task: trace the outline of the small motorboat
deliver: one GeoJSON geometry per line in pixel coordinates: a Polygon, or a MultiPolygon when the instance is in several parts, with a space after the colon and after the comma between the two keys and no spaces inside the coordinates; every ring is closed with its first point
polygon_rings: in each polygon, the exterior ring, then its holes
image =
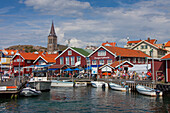
{"type": "Polygon", "coordinates": [[[100,87],[101,88],[107,88],[108,86],[108,84],[104,82],[100,81],[91,81],[92,86],[96,88],[100,87]]]}
{"type": "Polygon", "coordinates": [[[126,91],[130,91],[132,89],[127,86],[128,85],[123,84],[123,86],[113,83],[109,83],[110,88],[114,90],[126,92],[126,91]]]}
{"type": "Polygon", "coordinates": [[[25,96],[37,96],[41,94],[41,91],[37,91],[37,90],[30,87],[26,87],[25,89],[24,87],[20,93],[20,95],[25,96]]]}
{"type": "Polygon", "coordinates": [[[144,95],[153,96],[162,96],[162,92],[159,90],[153,89],[145,86],[139,85],[137,85],[136,88],[139,93],[144,95]]]}
{"type": "Polygon", "coordinates": [[[51,80],[51,87],[73,87],[74,86],[74,82],[66,80],[61,81],[55,80],[51,80]]]}
{"type": "Polygon", "coordinates": [[[87,82],[75,82],[75,87],[86,87],[87,86],[87,82]]]}

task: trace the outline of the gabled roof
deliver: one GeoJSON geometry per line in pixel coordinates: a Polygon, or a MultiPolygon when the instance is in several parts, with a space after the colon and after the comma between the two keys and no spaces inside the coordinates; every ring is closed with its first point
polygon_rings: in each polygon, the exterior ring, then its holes
{"type": "MultiPolygon", "coordinates": [[[[135,41],[128,41],[127,44],[134,43],[138,43],[142,41],[143,40],[137,40],[135,41]]],[[[155,44],[157,40],[155,39],[151,39],[150,41],[146,40],[144,40],[153,44],[155,44]]]]}
{"type": "Polygon", "coordinates": [[[122,65],[126,63],[130,64],[132,66],[134,65],[128,61],[117,61],[113,63],[109,66],[112,66],[113,68],[117,68],[122,65]]]}
{"type": "Polygon", "coordinates": [[[55,63],[55,58],[59,55],[57,54],[43,54],[39,56],[33,63],[36,63],[34,62],[39,61],[37,60],[41,58],[42,59],[47,63],[55,63]]]}
{"type": "Polygon", "coordinates": [[[110,46],[115,47],[116,46],[116,42],[105,42],[107,43],[102,43],[102,46],[110,46]]]}
{"type": "Polygon", "coordinates": [[[17,53],[13,56],[12,60],[13,59],[17,56],[19,55],[25,60],[36,60],[40,54],[30,53],[17,53]]]}
{"type": "Polygon", "coordinates": [[[168,41],[165,45],[165,47],[170,47],[170,41],[168,41]]]}
{"type": "Polygon", "coordinates": [[[137,44],[130,49],[133,49],[142,43],[146,43],[151,46],[156,48],[157,49],[161,49],[165,51],[167,51],[167,50],[159,47],[155,44],[153,44],[147,41],[143,40],[137,44]]]}
{"type": "Polygon", "coordinates": [[[170,54],[170,53],[166,55],[161,58],[161,59],[165,60],[169,60],[168,59],[170,60],[170,54]]]}
{"type": "Polygon", "coordinates": [[[87,51],[81,48],[69,47],[68,48],[64,50],[61,54],[56,57],[55,60],[63,54],[69,49],[70,49],[75,52],[77,53],[85,58],[86,57],[90,54],[89,51],[87,51]]]}
{"type": "Polygon", "coordinates": [[[18,50],[11,50],[5,49],[7,50],[2,50],[3,54],[7,56],[15,55],[16,54],[18,50]]]}
{"type": "Polygon", "coordinates": [[[137,50],[133,50],[125,48],[117,47],[113,47],[105,46],[105,48],[114,54],[118,55],[116,56],[127,57],[150,57],[150,56],[146,54],[141,51],[137,50]]]}
{"type": "Polygon", "coordinates": [[[51,65],[49,68],[49,69],[53,69],[60,68],[60,69],[64,67],[70,67],[67,65],[62,64],[64,65],[53,64],[55,65],[51,65]]]}

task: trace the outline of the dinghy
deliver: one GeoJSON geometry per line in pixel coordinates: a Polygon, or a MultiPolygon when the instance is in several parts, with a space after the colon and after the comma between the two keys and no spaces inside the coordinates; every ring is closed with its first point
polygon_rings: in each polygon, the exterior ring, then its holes
{"type": "Polygon", "coordinates": [[[110,88],[114,90],[126,92],[126,91],[130,91],[132,89],[127,86],[128,85],[123,85],[123,86],[113,83],[109,83],[110,88]]]}
{"type": "Polygon", "coordinates": [[[139,93],[144,95],[153,96],[162,96],[162,92],[160,90],[156,90],[145,86],[139,85],[137,85],[136,88],[139,93]]]}
{"type": "Polygon", "coordinates": [[[24,87],[20,93],[20,95],[25,96],[37,96],[41,94],[41,91],[37,91],[37,90],[30,87],[26,87],[25,89],[24,87]]]}
{"type": "Polygon", "coordinates": [[[106,89],[108,86],[108,84],[104,82],[100,81],[91,81],[92,86],[96,88],[100,87],[101,88],[105,87],[106,89]]]}

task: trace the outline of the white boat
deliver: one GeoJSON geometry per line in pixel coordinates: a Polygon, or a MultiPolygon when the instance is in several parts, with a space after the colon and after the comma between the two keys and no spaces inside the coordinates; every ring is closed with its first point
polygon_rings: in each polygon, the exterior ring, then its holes
{"type": "Polygon", "coordinates": [[[30,87],[26,87],[25,89],[24,87],[20,93],[20,95],[27,96],[37,96],[41,94],[41,91],[37,91],[37,90],[30,87]]]}
{"type": "Polygon", "coordinates": [[[137,85],[136,88],[139,93],[144,95],[153,96],[158,96],[156,95],[161,96],[162,96],[162,92],[160,90],[156,90],[145,86],[139,85],[137,85]]]}
{"type": "Polygon", "coordinates": [[[114,90],[126,92],[126,91],[130,91],[132,89],[130,88],[129,87],[125,85],[123,86],[113,83],[109,83],[110,88],[114,90]]]}
{"type": "Polygon", "coordinates": [[[75,82],[75,87],[86,87],[87,86],[87,82],[75,82]]]}
{"type": "Polygon", "coordinates": [[[70,81],[64,81],[66,80],[61,81],[55,80],[51,80],[51,87],[73,87],[74,86],[74,82],[70,81]]]}
{"type": "Polygon", "coordinates": [[[100,81],[91,81],[92,86],[96,88],[100,87],[101,88],[106,87],[104,88],[108,88],[108,84],[104,82],[100,81]]]}

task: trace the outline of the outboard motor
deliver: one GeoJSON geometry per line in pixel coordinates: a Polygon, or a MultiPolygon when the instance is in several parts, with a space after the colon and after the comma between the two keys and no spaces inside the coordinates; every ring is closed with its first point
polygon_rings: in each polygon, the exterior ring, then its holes
{"type": "Polygon", "coordinates": [[[160,90],[156,89],[155,88],[156,95],[159,96],[160,92],[160,90]]]}

